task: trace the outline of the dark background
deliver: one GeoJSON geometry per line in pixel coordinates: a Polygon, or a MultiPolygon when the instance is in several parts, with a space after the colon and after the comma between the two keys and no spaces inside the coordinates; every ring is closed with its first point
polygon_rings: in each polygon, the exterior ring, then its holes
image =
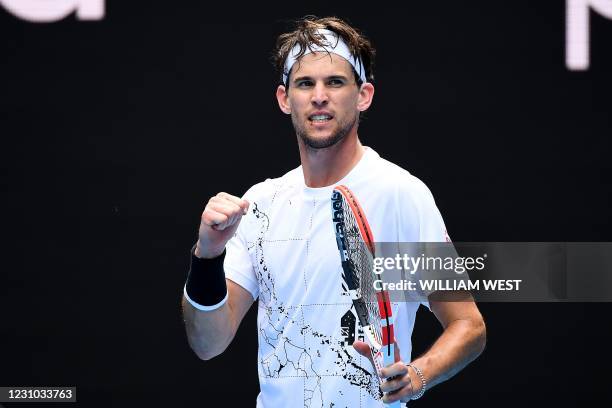
{"type": "MultiPolygon", "coordinates": [[[[35,24],[18,19],[0,8],[0,146],[2,202],[2,263],[0,277],[0,385],[76,385],[79,404],[86,407],[171,406],[217,406],[220,400],[231,406],[253,406],[258,392],[255,309],[249,312],[227,353],[209,362],[199,361],[187,345],[179,308],[191,244],[195,241],[200,214],[208,198],[220,190],[240,195],[252,184],[284,173],[300,163],[290,120],[278,110],[274,96],[276,77],[269,59],[276,36],[287,28],[286,21],[306,14],[337,15],[347,19],[370,36],[378,50],[375,102],[359,128],[362,141],[424,181],[432,191],[454,241],[610,241],[612,100],[612,21],[591,12],[591,68],[585,72],[569,72],[565,66],[565,2],[464,2],[356,3],[197,4],[107,1],[105,19],[97,22],[77,21],[73,15],[57,23],[35,24]]],[[[609,390],[611,304],[480,303],[489,329],[486,353],[456,377],[430,391],[413,406],[545,406],[568,407],[612,403],[609,390]]],[[[420,310],[414,337],[415,353],[423,352],[441,330],[432,314],[420,310]]]]}

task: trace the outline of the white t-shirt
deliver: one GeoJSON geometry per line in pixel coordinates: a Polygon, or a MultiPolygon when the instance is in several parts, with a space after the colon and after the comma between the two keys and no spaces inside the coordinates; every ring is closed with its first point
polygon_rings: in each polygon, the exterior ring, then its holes
{"type": "MultiPolygon", "coordinates": [[[[368,360],[357,353],[350,344],[361,335],[350,298],[342,287],[341,265],[332,222],[331,197],[333,187],[311,188],[305,186],[302,169],[298,167],[279,178],[267,180],[252,187],[244,196],[250,203],[249,212],[242,220],[235,236],[228,242],[224,266],[226,277],[249,291],[258,302],[258,334],[259,338],[258,371],[261,391],[257,399],[257,407],[384,407],[379,398],[379,384],[373,368],[368,360]]],[[[436,242],[447,240],[445,226],[428,188],[418,179],[405,170],[383,159],[369,147],[363,157],[347,176],[334,185],[343,184],[351,189],[361,204],[376,242],[436,242]]],[[[393,303],[395,332],[403,361],[410,362],[412,329],[419,303],[393,303]]]]}

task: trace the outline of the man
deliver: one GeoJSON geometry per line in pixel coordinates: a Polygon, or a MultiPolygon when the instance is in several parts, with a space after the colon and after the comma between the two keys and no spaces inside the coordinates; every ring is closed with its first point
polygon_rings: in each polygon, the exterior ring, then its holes
{"type": "Polygon", "coordinates": [[[331,217],[331,193],[334,185],[343,184],[352,189],[360,201],[377,242],[438,242],[447,239],[444,223],[427,187],[406,171],[383,159],[373,149],[362,146],[357,135],[360,113],[368,110],[374,96],[373,75],[374,49],[366,38],[340,19],[307,17],[298,23],[295,31],[279,36],[275,60],[283,78],[275,93],[281,111],[290,115],[297,135],[301,166],[279,178],[267,180],[254,186],[241,198],[222,192],[209,200],[202,215],[198,241],[193,250],[191,270],[184,290],[183,309],[189,344],[199,357],[206,360],[222,353],[232,340],[242,319],[254,300],[258,298],[259,364],[260,393],[257,400],[258,407],[381,406],[383,402],[406,401],[420,397],[424,391],[451,377],[481,353],[485,343],[485,326],[474,302],[422,301],[435,313],[445,331],[425,354],[411,361],[411,334],[419,302],[394,303],[396,341],[400,351],[396,362],[377,373],[386,381],[379,381],[371,363],[368,344],[358,340],[360,328],[350,299],[341,282],[341,268],[331,217]]]}

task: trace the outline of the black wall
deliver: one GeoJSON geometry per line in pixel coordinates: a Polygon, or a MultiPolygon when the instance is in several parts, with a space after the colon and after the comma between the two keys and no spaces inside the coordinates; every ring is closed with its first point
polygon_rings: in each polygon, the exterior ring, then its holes
{"type": "MultiPolygon", "coordinates": [[[[571,72],[565,66],[565,2],[466,2],[356,3],[203,4],[107,1],[105,19],[92,22],[77,21],[74,15],[56,23],[36,24],[23,21],[0,9],[0,155],[2,199],[2,259],[0,279],[0,385],[76,385],[80,406],[216,406],[219,400],[233,406],[253,406],[258,391],[255,314],[252,308],[227,353],[209,362],[200,362],[187,346],[179,308],[191,244],[195,241],[200,214],[208,198],[220,190],[241,195],[251,184],[283,173],[300,164],[290,120],[278,110],[274,96],[276,78],[269,58],[276,36],[288,27],[285,21],[307,14],[338,15],[361,27],[378,49],[375,102],[359,129],[362,141],[423,180],[430,187],[454,241],[610,241],[612,100],[612,20],[591,12],[591,65],[589,71],[571,72]]],[[[488,303],[479,305],[488,325],[488,347],[483,355],[458,376],[434,389],[413,406],[584,406],[596,400],[610,404],[607,369],[611,364],[610,304],[488,303]]],[[[441,330],[433,315],[420,311],[415,332],[415,351],[423,352],[441,330]]]]}

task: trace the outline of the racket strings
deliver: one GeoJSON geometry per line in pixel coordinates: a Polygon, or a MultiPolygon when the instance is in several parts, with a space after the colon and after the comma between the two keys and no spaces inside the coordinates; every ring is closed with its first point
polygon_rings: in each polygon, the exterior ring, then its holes
{"type": "Polygon", "coordinates": [[[380,313],[378,307],[376,292],[374,285],[375,278],[373,270],[373,256],[370,250],[361,234],[359,226],[355,216],[346,199],[342,200],[344,218],[347,258],[352,264],[356,273],[355,279],[357,279],[361,298],[365,304],[368,315],[368,320],[373,335],[378,347],[382,344],[382,329],[380,313]]]}

